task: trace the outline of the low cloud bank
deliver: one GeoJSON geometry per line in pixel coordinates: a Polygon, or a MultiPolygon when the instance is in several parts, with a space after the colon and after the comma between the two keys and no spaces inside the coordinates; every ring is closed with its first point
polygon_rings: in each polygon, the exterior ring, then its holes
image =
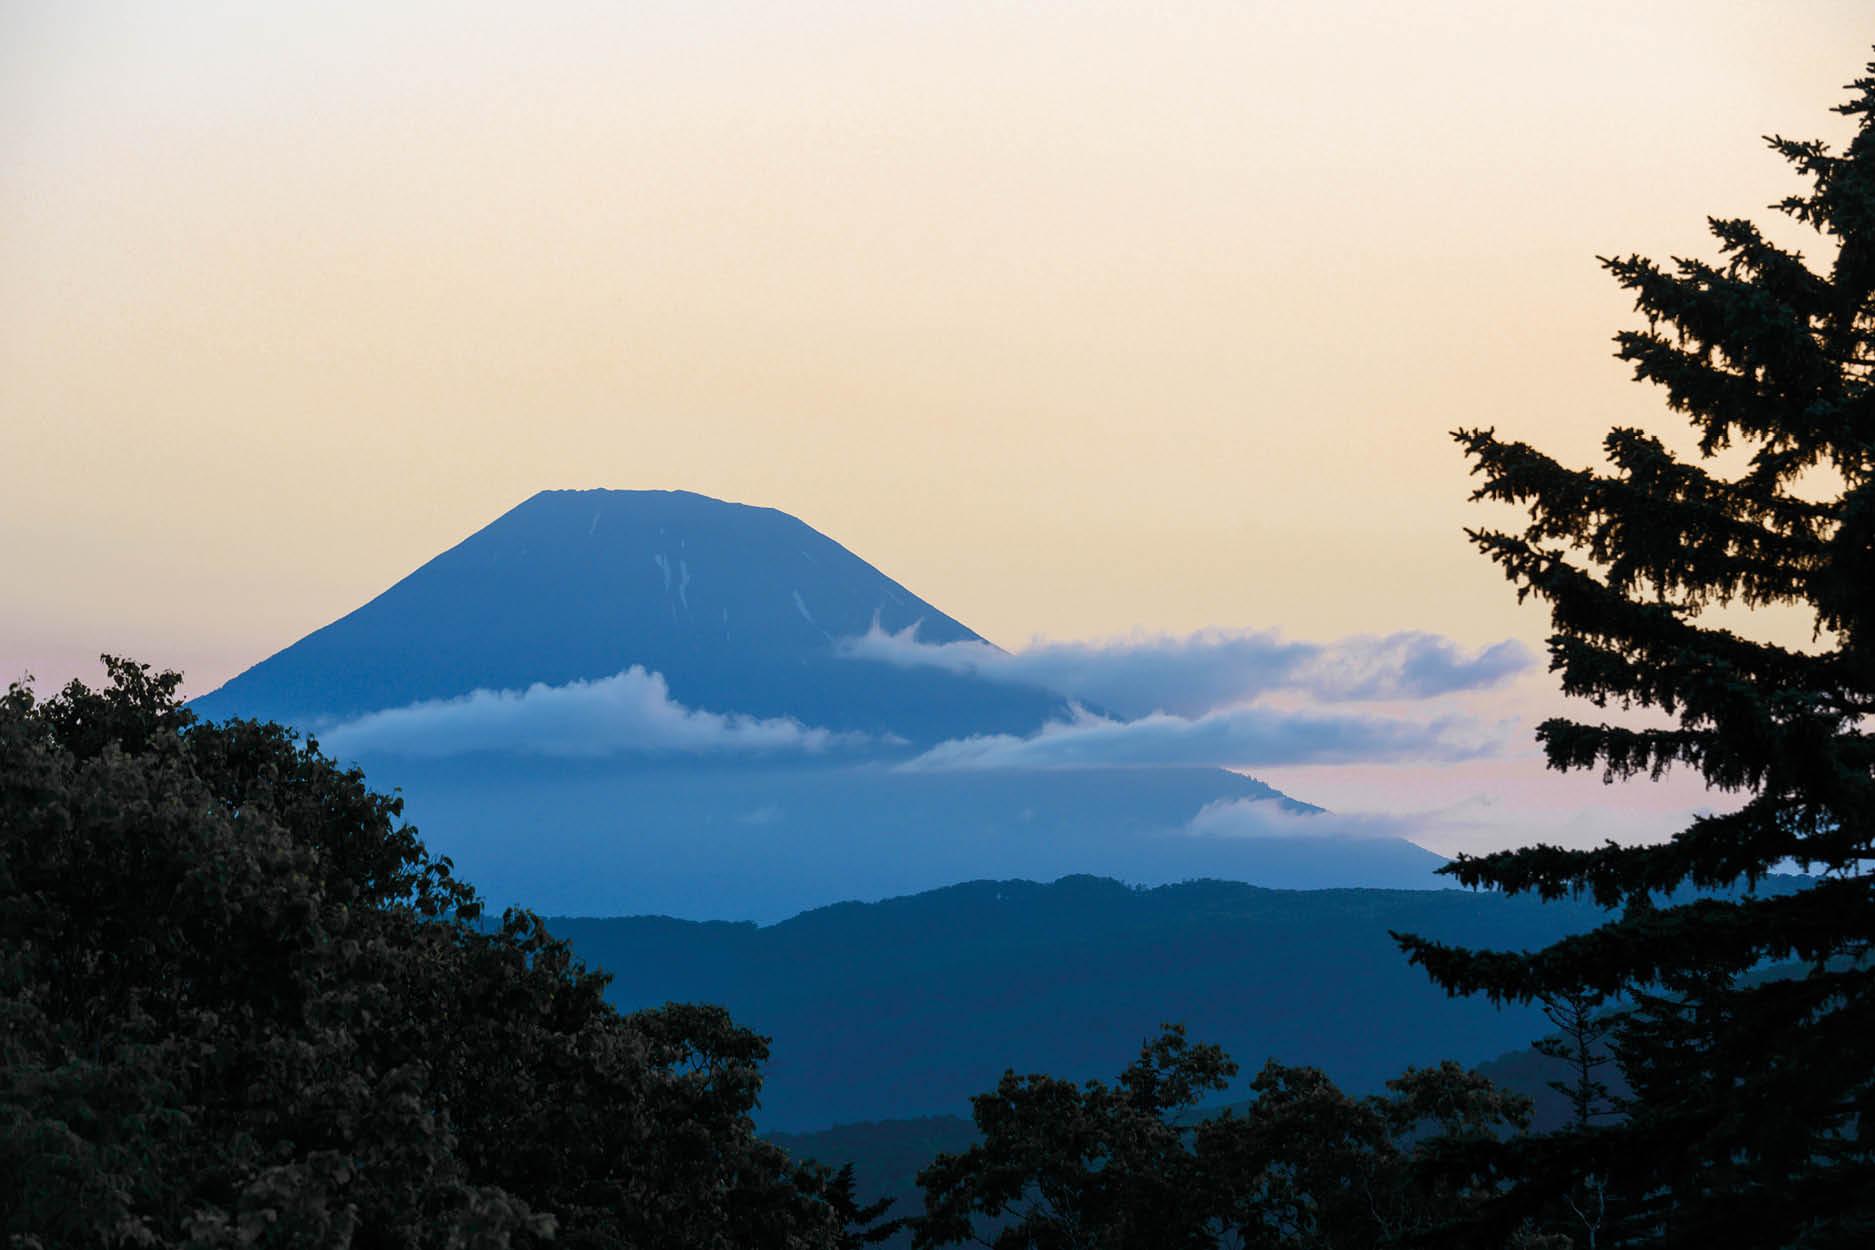
{"type": "Polygon", "coordinates": [[[431,701],[376,712],[338,726],[321,735],[322,746],[338,755],[385,754],[435,758],[487,751],[569,758],[597,758],[623,754],[815,753],[857,737],[806,726],[791,718],[761,718],[691,709],[671,700],[663,675],[635,666],[611,677],[556,686],[537,683],[523,690],[479,690],[455,699],[431,701]]]}
{"type": "Polygon", "coordinates": [[[1495,687],[1535,666],[1535,657],[1523,643],[1507,638],[1470,654],[1444,636],[1416,631],[1408,631],[1382,636],[1355,636],[1317,647],[1315,654],[1299,668],[1295,688],[1329,701],[1380,701],[1429,699],[1449,694],[1495,687]]]}
{"type": "MultiPolygon", "coordinates": [[[[1628,845],[1662,842],[1693,819],[1697,811],[1636,811],[1617,805],[1599,805],[1573,809],[1550,807],[1528,795],[1476,793],[1438,807],[1417,810],[1297,812],[1272,799],[1222,800],[1205,805],[1185,826],[1186,834],[1227,839],[1271,839],[1304,838],[1344,841],[1399,838],[1446,857],[1545,844],[1584,849],[1614,841],[1628,845]]],[[[1332,802],[1334,796],[1317,794],[1317,798],[1332,802]]]]}
{"type": "Polygon", "coordinates": [[[1283,640],[1275,631],[1206,631],[1185,636],[1147,635],[1093,642],[1038,642],[1012,653],[981,642],[924,643],[916,637],[916,625],[895,633],[875,625],[866,634],[840,643],[844,656],[908,667],[933,667],[998,681],[1039,687],[1128,719],[1161,713],[1194,718],[1271,694],[1291,691],[1325,701],[1419,700],[1497,685],[1533,666],[1534,657],[1523,644],[1509,639],[1470,654],[1442,635],[1411,631],[1382,636],[1356,636],[1324,644],[1283,640]]]}
{"type": "Polygon", "coordinates": [[[1476,758],[1501,750],[1506,730],[1487,727],[1467,717],[1424,722],[1368,715],[1320,714],[1249,705],[1187,718],[1158,712],[1130,720],[1114,720],[1076,708],[1073,720],[1049,723],[1032,736],[984,735],[944,742],[899,766],[910,771],[1178,766],[1253,767],[1291,764],[1421,760],[1446,762],[1476,758]]]}
{"type": "Polygon", "coordinates": [[[1422,830],[1422,822],[1412,818],[1372,813],[1299,812],[1276,799],[1242,799],[1214,801],[1202,808],[1186,827],[1187,832],[1197,836],[1227,838],[1317,838],[1352,840],[1404,838],[1411,841],[1422,830]]]}

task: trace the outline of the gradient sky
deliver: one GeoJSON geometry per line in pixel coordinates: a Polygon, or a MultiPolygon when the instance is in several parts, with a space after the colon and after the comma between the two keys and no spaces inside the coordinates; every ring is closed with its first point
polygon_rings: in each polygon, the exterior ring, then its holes
{"type": "Polygon", "coordinates": [[[995,5],[954,3],[108,4],[3,2],[0,23],[0,669],[59,683],[105,648],[185,668],[198,692],[348,610],[541,487],[679,487],[792,511],[996,641],[1273,626],[1305,638],[1424,628],[1472,645],[1545,631],[1459,533],[1481,519],[1448,428],[1491,423],[1584,462],[1613,422],[1672,423],[1608,352],[1628,305],[1595,265],[1597,253],[1704,254],[1706,214],[1756,214],[1793,184],[1759,135],[1846,136],[1829,111],[1875,41],[1867,0],[1632,0],[995,5]]]}

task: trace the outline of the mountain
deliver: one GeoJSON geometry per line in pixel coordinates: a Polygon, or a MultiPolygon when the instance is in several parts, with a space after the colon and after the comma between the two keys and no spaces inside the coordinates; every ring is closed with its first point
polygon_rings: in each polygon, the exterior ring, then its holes
{"type": "Polygon", "coordinates": [[[743,1024],[774,1039],[759,1118],[764,1130],[801,1131],[857,1121],[967,1114],[969,1096],[991,1088],[1005,1068],[1075,1079],[1113,1076],[1164,1021],[1183,1021],[1194,1037],[1220,1044],[1245,1066],[1244,1083],[1266,1057],[1319,1066],[1350,1091],[1369,1092],[1406,1066],[1453,1058],[1475,1064],[1525,1044],[1548,1029],[1537,1010],[1448,997],[1400,955],[1389,929],[1498,949],[1530,949],[1592,926],[1601,914],[1590,904],[1448,890],[1276,890],[1213,880],[1139,890],[1103,878],[1071,877],[1046,885],[1023,881],[979,881],[889,901],[822,908],[774,925],[684,922],[666,918],[554,919],[548,925],[587,961],[612,972],[611,997],[625,1010],[675,1001],[721,1002],[743,1024]]]}
{"type": "Polygon", "coordinates": [[[334,754],[364,767],[375,787],[400,790],[427,843],[495,903],[551,912],[773,921],[840,900],[879,900],[973,879],[1095,873],[1150,885],[1211,876],[1285,887],[1435,885],[1440,858],[1403,840],[1225,836],[1194,832],[1193,820],[1207,805],[1261,799],[1296,812],[1318,811],[1252,779],[1212,767],[924,772],[900,767],[923,746],[977,735],[1030,733],[1071,713],[1057,694],[934,667],[905,667],[843,655],[838,642],[878,626],[938,643],[983,639],[826,536],[784,513],[677,491],[546,491],[532,497],[348,614],[294,643],[191,704],[199,716],[276,719],[314,731],[334,754]]]}
{"type": "Polygon", "coordinates": [[[853,662],[835,655],[834,640],[864,634],[875,621],[894,632],[915,625],[928,642],[983,641],[978,635],[816,530],[782,511],[721,501],[685,491],[552,490],[536,494],[363,605],[242,673],[192,705],[206,718],[237,715],[311,726],[424,700],[608,677],[636,664],[664,676],[673,700],[688,707],[759,717],[792,717],[808,725],[930,742],[977,733],[1027,733],[1066,710],[1056,695],[955,673],[853,662]]]}

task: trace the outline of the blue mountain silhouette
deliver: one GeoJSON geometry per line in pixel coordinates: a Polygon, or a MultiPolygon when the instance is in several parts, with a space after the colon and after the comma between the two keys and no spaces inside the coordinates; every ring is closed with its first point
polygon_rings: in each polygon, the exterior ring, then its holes
{"type": "Polygon", "coordinates": [[[195,711],[210,718],[239,715],[311,726],[418,701],[610,676],[635,664],[664,675],[673,699],[688,707],[763,717],[789,716],[826,729],[897,735],[915,743],[988,732],[1027,733],[1066,711],[1058,696],[934,669],[896,668],[838,658],[835,641],[865,633],[874,621],[895,632],[915,624],[928,642],[982,641],[981,637],[821,533],[786,513],[678,491],[553,490],[535,495],[349,614],[300,640],[194,702],[195,711]]]}
{"type": "Polygon", "coordinates": [[[1298,812],[1318,811],[1253,779],[1213,767],[921,773],[894,767],[923,745],[977,734],[1028,734],[1069,711],[1054,693],[947,671],[842,658],[837,643],[878,625],[940,643],[983,639],[834,541],[788,515],[678,491],[542,491],[364,604],[194,702],[197,714],[282,720],[312,730],[416,702],[608,677],[635,665],[663,675],[672,699],[690,709],[771,718],[863,735],[862,745],[803,755],[642,753],[569,760],[521,750],[434,755],[348,747],[378,788],[399,788],[426,841],[497,903],[584,914],[667,914],[698,919],[773,920],[841,900],[888,898],[980,878],[1101,874],[1144,885],[1210,877],[1295,888],[1337,885],[1432,887],[1441,858],[1404,840],[1196,836],[1189,822],[1207,803],[1266,800],[1298,812]]]}

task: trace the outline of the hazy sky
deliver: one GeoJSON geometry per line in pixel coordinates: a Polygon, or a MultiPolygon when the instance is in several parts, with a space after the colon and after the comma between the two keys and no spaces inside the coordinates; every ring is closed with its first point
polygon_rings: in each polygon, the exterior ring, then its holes
{"type": "Polygon", "coordinates": [[[186,668],[198,692],[349,609],[541,487],[680,487],[792,511],[996,641],[1271,626],[1304,637],[1425,628],[1473,645],[1545,631],[1458,532],[1481,519],[1448,428],[1490,423],[1585,462],[1610,423],[1669,421],[1608,353],[1628,305],[1596,267],[1598,252],[1705,253],[1705,215],[1755,213],[1793,185],[1762,133],[1843,138],[1848,124],[1828,112],[1875,42],[1867,0],[1517,0],[1152,3],[92,4],[0,4],[0,667],[57,683],[103,648],[186,668]]]}

